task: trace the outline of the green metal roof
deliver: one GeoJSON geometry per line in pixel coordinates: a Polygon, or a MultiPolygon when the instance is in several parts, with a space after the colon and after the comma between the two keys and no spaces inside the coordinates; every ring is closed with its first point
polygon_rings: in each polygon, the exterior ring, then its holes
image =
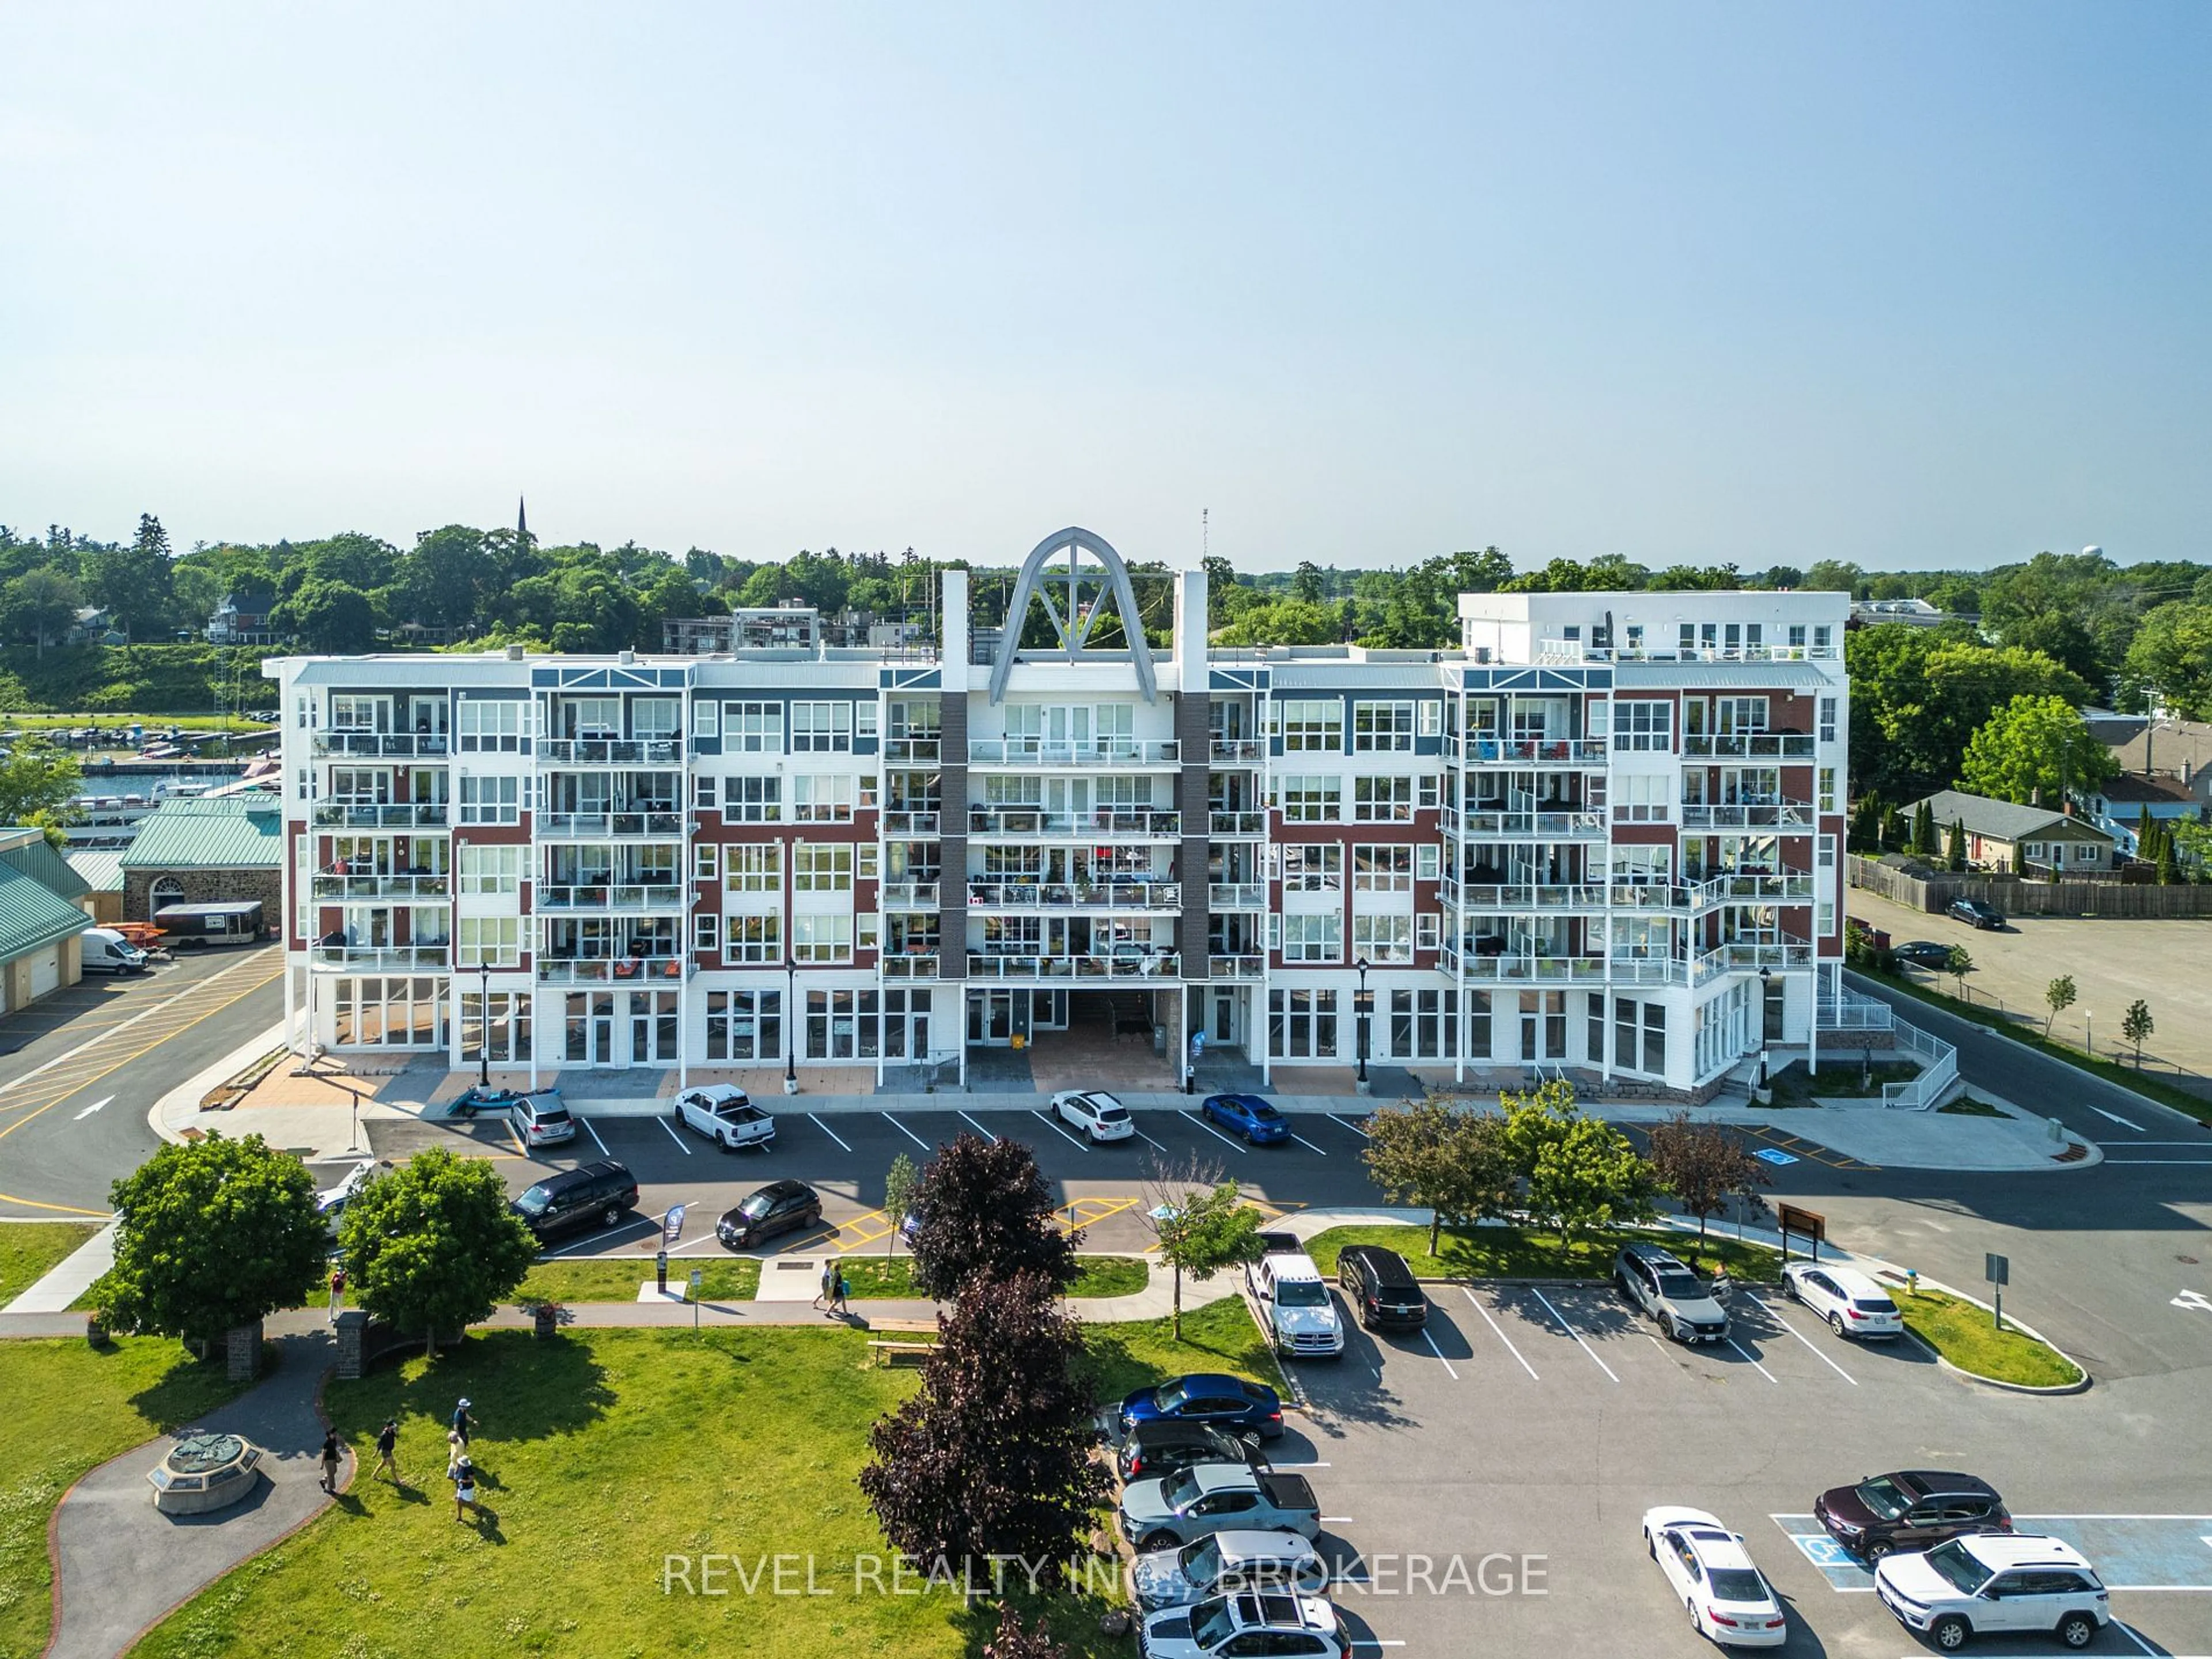
{"type": "Polygon", "coordinates": [[[91,890],[89,884],[62,854],[42,839],[0,854],[0,860],[41,884],[65,901],[76,900],[91,890]]]}
{"type": "Polygon", "coordinates": [[[283,842],[281,811],[273,799],[220,797],[168,800],[143,821],[137,835],[124,851],[120,860],[123,870],[279,868],[283,842]]]}
{"type": "Polygon", "coordinates": [[[9,961],[54,941],[81,933],[94,925],[83,910],[58,896],[39,880],[24,873],[3,857],[0,857],[0,962],[9,961]]]}
{"type": "Polygon", "coordinates": [[[121,866],[123,854],[121,849],[92,849],[70,852],[66,860],[85,884],[88,890],[96,892],[120,892],[124,886],[121,866]]]}

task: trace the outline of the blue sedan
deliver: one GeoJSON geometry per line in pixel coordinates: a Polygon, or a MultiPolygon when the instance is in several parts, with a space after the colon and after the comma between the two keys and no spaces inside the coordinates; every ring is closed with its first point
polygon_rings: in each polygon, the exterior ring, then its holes
{"type": "Polygon", "coordinates": [[[1275,1144],[1290,1139],[1291,1133],[1287,1119],[1271,1103],[1255,1095],[1224,1094],[1209,1097],[1202,1103],[1203,1114],[1215,1123],[1243,1136],[1251,1145],[1275,1144]]]}
{"type": "Polygon", "coordinates": [[[1203,1423],[1242,1437],[1255,1434],[1262,1439],[1274,1439],[1284,1433],[1280,1398],[1273,1389],[1224,1374],[1195,1374],[1136,1391],[1125,1398],[1119,1413],[1124,1434],[1142,1422],[1169,1421],[1203,1423]]]}

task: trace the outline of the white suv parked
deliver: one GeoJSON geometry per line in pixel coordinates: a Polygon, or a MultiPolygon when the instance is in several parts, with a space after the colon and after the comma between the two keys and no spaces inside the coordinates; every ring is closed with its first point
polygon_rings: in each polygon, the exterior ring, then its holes
{"type": "Polygon", "coordinates": [[[1295,1246],[1288,1250],[1273,1249],[1247,1267],[1248,1285],[1259,1304],[1265,1326],[1277,1352],[1291,1357],[1339,1357],[1345,1347],[1344,1326],[1326,1281],[1309,1255],[1295,1246]]]}
{"type": "Polygon", "coordinates": [[[1974,1635],[1986,1632],[2052,1633],[2068,1649],[2084,1650],[2109,1620],[2108,1594],[2088,1562],[2072,1546],[2052,1537],[2000,1534],[1968,1535],[1953,1539],[1925,1553],[1893,1553],[1881,1559],[1875,1570],[1876,1594],[1903,1625],[1926,1636],[1939,1650],[1957,1651],[1974,1635]]]}
{"type": "Polygon", "coordinates": [[[1903,1330],[1901,1316],[1887,1292],[1872,1279],[1854,1269],[1826,1263],[1792,1262],[1784,1268],[1784,1288],[1789,1295],[1827,1322],[1838,1336],[1860,1339],[1894,1338],[1903,1330]]]}

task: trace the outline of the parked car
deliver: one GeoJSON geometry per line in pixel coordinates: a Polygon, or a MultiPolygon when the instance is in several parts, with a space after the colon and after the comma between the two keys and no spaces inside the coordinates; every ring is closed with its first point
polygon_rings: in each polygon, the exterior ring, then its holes
{"type": "Polygon", "coordinates": [[[1676,1599],[1683,1602],[1696,1632],[1719,1644],[1741,1646],[1781,1646],[1787,1639],[1786,1619],[1775,1593],[1753,1563],[1743,1539],[1725,1528],[1714,1516],[1694,1509],[1663,1506],[1647,1511],[1642,1523],[1648,1553],[1658,1563],[1676,1599]]]}
{"type": "Polygon", "coordinates": [[[1263,1324],[1277,1352],[1293,1357],[1340,1357],[1345,1347],[1345,1331],[1325,1279],[1302,1248],[1290,1251],[1268,1253],[1246,1267],[1248,1285],[1261,1307],[1263,1324]]]}
{"type": "Polygon", "coordinates": [[[783,1233],[818,1224],[823,1215],[820,1195],[808,1184],[794,1180],[780,1180],[757,1189],[739,1205],[722,1213],[716,1224],[716,1237],[729,1249],[746,1249],[783,1233]]]}
{"type": "Polygon", "coordinates": [[[317,1194],[317,1207],[331,1234],[335,1237],[344,1208],[374,1176],[380,1164],[374,1159],[366,1159],[356,1164],[338,1183],[317,1194]]]}
{"type": "Polygon", "coordinates": [[[1339,1282],[1365,1328],[1415,1329],[1425,1324],[1429,1304],[1408,1263],[1396,1252],[1382,1246],[1355,1245],[1344,1247],[1339,1253],[1339,1282]]]}
{"type": "Polygon", "coordinates": [[[1247,1462],[1255,1468],[1267,1467],[1259,1449],[1260,1437],[1255,1430],[1218,1427],[1197,1420],[1158,1419],[1140,1422],[1127,1432],[1116,1455],[1117,1473],[1125,1483],[1139,1478],[1159,1479],[1198,1463],[1247,1462]]]}
{"type": "Polygon", "coordinates": [[[1670,1252],[1656,1244],[1632,1243],[1624,1246],[1617,1255],[1613,1277],[1618,1288],[1671,1338],[1685,1344],[1724,1340],[1729,1333],[1728,1312],[1711,1297],[1710,1287],[1670,1252]]]}
{"type": "Polygon", "coordinates": [[[512,1109],[512,1119],[518,1134],[528,1147],[573,1141],[577,1133],[576,1122],[557,1091],[550,1087],[517,1097],[512,1109]]]}
{"type": "Polygon", "coordinates": [[[1224,1531],[1181,1547],[1139,1555],[1131,1565],[1132,1590],[1140,1609],[1148,1613],[1164,1607],[1189,1606],[1212,1596],[1248,1591],[1318,1594],[1325,1589],[1332,1574],[1310,1540],[1291,1531],[1224,1531]]]}
{"type": "Polygon", "coordinates": [[[1246,1094],[1224,1094],[1207,1097],[1200,1107],[1205,1116],[1223,1127],[1243,1136],[1249,1145],[1275,1145],[1290,1140],[1291,1133],[1288,1120],[1271,1103],[1260,1097],[1246,1094]]]}
{"type": "Polygon", "coordinates": [[[112,928],[94,927],[81,935],[81,971],[85,974],[128,975],[147,971],[149,964],[147,951],[130,943],[122,933],[112,928]]]}
{"type": "Polygon", "coordinates": [[[719,1145],[726,1152],[741,1146],[765,1146],[775,1141],[775,1122],[769,1114],[752,1103],[745,1091],[728,1085],[711,1085],[686,1091],[677,1096],[672,1113],[678,1121],[719,1145]]]}
{"type": "Polygon", "coordinates": [[[2006,920],[1995,908],[1983,901],[1964,896],[1953,900],[1947,908],[1947,914],[1954,919],[1965,922],[1977,929],[2002,931],[2006,920]]]}
{"type": "Polygon", "coordinates": [[[1142,1553],[1181,1546],[1223,1530],[1288,1530],[1310,1539],[1319,1535],[1319,1504],[1309,1482],[1302,1475],[1259,1472],[1241,1462],[1196,1465],[1161,1480],[1142,1480],[1123,1487],[1117,1518],[1123,1537],[1142,1553]]]}
{"type": "Polygon", "coordinates": [[[1822,1493],[1814,1503],[1814,1514],[1832,1538],[1846,1549],[1875,1563],[1896,1550],[1926,1550],[1960,1535],[2011,1530],[2011,1518],[1996,1489],[1976,1476],[1956,1472],[1908,1471],[1876,1476],[1822,1493]]]}
{"type": "Polygon", "coordinates": [[[594,1224],[611,1228],[620,1224],[624,1212],[635,1207],[640,1195],[637,1182],[627,1168],[616,1161],[587,1164],[537,1182],[510,1202],[510,1207],[541,1240],[594,1224]]]}
{"type": "Polygon", "coordinates": [[[1120,1419],[1125,1435],[1140,1424],[1164,1420],[1202,1423],[1240,1434],[1251,1431],[1264,1440],[1276,1438],[1284,1432],[1280,1398],[1273,1389],[1224,1374],[1193,1374],[1133,1392],[1121,1403],[1120,1419]]]}
{"type": "Polygon", "coordinates": [[[1943,969],[1948,963],[1950,946],[1932,940],[1911,940],[1895,946],[1893,954],[1898,961],[1915,966],[1938,970],[1943,969]]]}
{"type": "Polygon", "coordinates": [[[1149,1615],[1139,1629],[1139,1647],[1144,1659],[1225,1659],[1225,1656],[1267,1655],[1299,1656],[1301,1659],[1343,1659],[1349,1650],[1333,1604],[1319,1597],[1248,1593],[1212,1598],[1189,1608],[1169,1608],[1149,1615]]]}
{"type": "Polygon", "coordinates": [[[1826,1263],[1790,1262],[1783,1271],[1785,1293],[1826,1321],[1838,1336],[1867,1339],[1894,1338],[1903,1331],[1903,1321],[1895,1304],[1880,1285],[1856,1269],[1826,1263]]]}
{"type": "Polygon", "coordinates": [[[1905,1627],[1923,1633],[1938,1650],[1957,1651],[1973,1636],[1987,1632],[2050,1632],[2067,1649],[2086,1649],[2110,1619],[2108,1592],[2088,1561],[2073,1547],[2055,1538],[2020,1534],[1960,1536],[1924,1552],[1892,1553],[1875,1566],[1875,1590],[1882,1602],[1905,1627]]]}
{"type": "Polygon", "coordinates": [[[1103,1091],[1067,1091],[1054,1094],[1050,1103],[1054,1112],[1061,1121],[1085,1132],[1094,1143],[1127,1139],[1135,1134],[1133,1121],[1125,1106],[1113,1095],[1103,1091]]]}

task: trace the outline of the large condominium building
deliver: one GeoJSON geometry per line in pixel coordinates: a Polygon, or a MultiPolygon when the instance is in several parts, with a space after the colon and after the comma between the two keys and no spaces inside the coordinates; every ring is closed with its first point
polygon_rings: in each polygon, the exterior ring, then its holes
{"type": "Polygon", "coordinates": [[[1462,596],[1462,648],[1437,653],[1327,647],[1210,649],[1205,575],[1176,576],[1170,645],[1130,649],[1115,618],[1138,611],[1127,573],[1103,539],[1073,530],[1046,538],[1023,568],[1008,615],[1048,614],[1051,628],[976,635],[964,572],[945,574],[940,651],[840,649],[784,642],[672,656],[403,655],[270,660],[283,704],[289,1004],[296,1042],[345,1053],[415,1048],[546,1073],[565,1067],[927,1066],[951,1083],[984,1048],[1048,1049],[1086,1030],[1151,1027],[1168,1056],[1238,1054],[1284,1084],[1294,1068],[1371,1059],[1466,1079],[1565,1069],[1693,1094],[1755,1053],[1806,1053],[1838,984],[1848,711],[1842,594],[1691,592],[1462,596]]]}

